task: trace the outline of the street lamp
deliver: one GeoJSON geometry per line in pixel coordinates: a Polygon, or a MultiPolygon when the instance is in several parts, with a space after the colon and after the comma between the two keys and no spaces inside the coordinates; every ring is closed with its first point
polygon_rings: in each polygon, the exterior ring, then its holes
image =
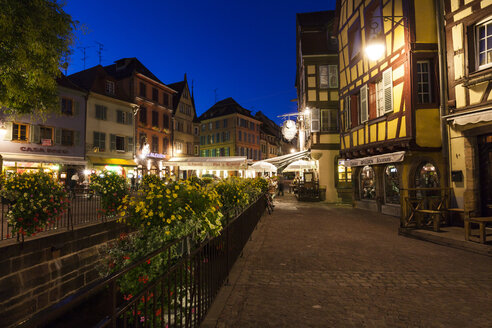
{"type": "Polygon", "coordinates": [[[364,51],[369,60],[373,61],[377,61],[381,59],[384,55],[386,50],[385,39],[384,33],[382,33],[382,25],[381,27],[383,21],[390,21],[405,28],[406,17],[402,16],[373,16],[371,21],[369,25],[371,30],[371,34],[369,38],[366,43],[364,51]],[[400,20],[396,20],[395,18],[400,18],[400,20]],[[380,17],[383,20],[379,20],[380,17]]]}

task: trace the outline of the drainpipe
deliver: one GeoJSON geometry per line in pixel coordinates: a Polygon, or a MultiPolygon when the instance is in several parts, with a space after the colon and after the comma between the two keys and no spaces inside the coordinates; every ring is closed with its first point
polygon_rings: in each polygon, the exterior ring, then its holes
{"type": "Polygon", "coordinates": [[[435,0],[438,44],[439,70],[440,103],[440,123],[442,146],[442,154],[444,166],[444,172],[443,172],[445,180],[444,187],[448,188],[450,184],[449,177],[449,147],[448,138],[447,119],[444,117],[447,113],[447,101],[448,97],[447,92],[447,74],[445,53],[446,47],[444,19],[443,0],[435,0]]]}

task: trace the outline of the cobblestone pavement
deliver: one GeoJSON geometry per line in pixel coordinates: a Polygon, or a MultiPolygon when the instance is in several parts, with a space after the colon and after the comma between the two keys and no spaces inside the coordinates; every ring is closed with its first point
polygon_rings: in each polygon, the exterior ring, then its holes
{"type": "Polygon", "coordinates": [[[399,236],[397,232],[399,222],[397,218],[347,207],[330,206],[317,203],[299,203],[288,194],[277,202],[273,215],[265,214],[244,251],[244,257],[238,260],[233,269],[230,286],[223,287],[203,326],[232,327],[492,327],[492,261],[490,257],[399,236]]]}

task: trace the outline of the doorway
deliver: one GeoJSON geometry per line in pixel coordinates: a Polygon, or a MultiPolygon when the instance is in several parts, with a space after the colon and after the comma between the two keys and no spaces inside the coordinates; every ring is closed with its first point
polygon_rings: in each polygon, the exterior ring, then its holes
{"type": "Polygon", "coordinates": [[[478,144],[479,166],[480,181],[481,203],[480,202],[482,216],[492,216],[492,134],[478,136],[478,144]]]}

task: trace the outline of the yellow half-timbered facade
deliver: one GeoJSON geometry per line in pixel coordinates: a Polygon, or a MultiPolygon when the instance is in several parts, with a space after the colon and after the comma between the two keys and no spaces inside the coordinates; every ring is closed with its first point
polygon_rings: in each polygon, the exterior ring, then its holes
{"type": "Polygon", "coordinates": [[[445,0],[446,37],[448,77],[448,111],[446,117],[448,125],[451,185],[457,206],[473,213],[478,216],[492,216],[492,58],[492,1],[474,0],[445,0]]]}
{"type": "Polygon", "coordinates": [[[427,0],[337,0],[340,86],[339,94],[340,102],[341,148],[340,152],[345,161],[345,165],[352,168],[354,201],[357,207],[380,211],[398,217],[403,209],[401,205],[401,190],[415,187],[440,187],[443,183],[444,164],[442,159],[438,84],[437,74],[438,70],[436,12],[433,1],[427,0]]]}

